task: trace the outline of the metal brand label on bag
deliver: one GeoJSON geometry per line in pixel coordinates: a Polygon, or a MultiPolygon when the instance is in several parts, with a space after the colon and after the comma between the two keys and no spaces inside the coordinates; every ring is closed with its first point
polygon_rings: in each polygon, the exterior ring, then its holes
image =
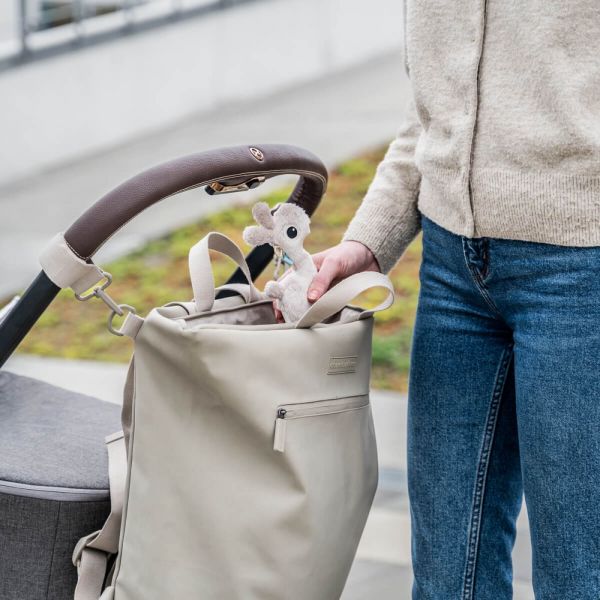
{"type": "Polygon", "coordinates": [[[352,373],[356,372],[357,356],[330,356],[328,374],[332,375],[335,374],[352,373]]]}

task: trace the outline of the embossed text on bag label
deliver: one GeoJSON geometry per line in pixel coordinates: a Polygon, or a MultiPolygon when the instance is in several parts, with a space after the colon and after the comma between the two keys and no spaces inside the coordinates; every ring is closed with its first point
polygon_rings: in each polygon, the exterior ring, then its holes
{"type": "Polygon", "coordinates": [[[330,356],[328,374],[331,375],[335,374],[352,373],[356,372],[357,356],[330,356]]]}

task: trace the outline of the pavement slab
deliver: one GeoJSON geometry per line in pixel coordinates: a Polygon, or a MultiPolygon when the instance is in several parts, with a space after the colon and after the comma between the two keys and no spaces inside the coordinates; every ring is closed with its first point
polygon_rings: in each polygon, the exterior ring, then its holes
{"type": "Polygon", "coordinates": [[[341,600],[410,600],[411,594],[412,577],[410,567],[380,562],[363,560],[356,560],[350,574],[341,600]]]}

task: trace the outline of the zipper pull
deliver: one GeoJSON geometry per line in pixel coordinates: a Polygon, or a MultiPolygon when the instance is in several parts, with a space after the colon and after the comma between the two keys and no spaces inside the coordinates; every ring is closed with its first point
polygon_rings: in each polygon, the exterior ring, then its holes
{"type": "Polygon", "coordinates": [[[283,453],[285,448],[285,439],[287,423],[285,418],[288,410],[280,408],[277,412],[277,417],[275,423],[274,443],[273,448],[276,451],[283,453]]]}

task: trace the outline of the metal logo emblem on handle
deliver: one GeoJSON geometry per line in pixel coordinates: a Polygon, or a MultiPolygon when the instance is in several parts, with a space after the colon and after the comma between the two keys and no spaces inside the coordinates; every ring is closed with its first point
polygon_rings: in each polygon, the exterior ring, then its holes
{"type": "Polygon", "coordinates": [[[253,157],[259,161],[263,161],[264,159],[264,155],[262,151],[255,147],[251,147],[249,148],[251,155],[252,153],[253,157]]]}

